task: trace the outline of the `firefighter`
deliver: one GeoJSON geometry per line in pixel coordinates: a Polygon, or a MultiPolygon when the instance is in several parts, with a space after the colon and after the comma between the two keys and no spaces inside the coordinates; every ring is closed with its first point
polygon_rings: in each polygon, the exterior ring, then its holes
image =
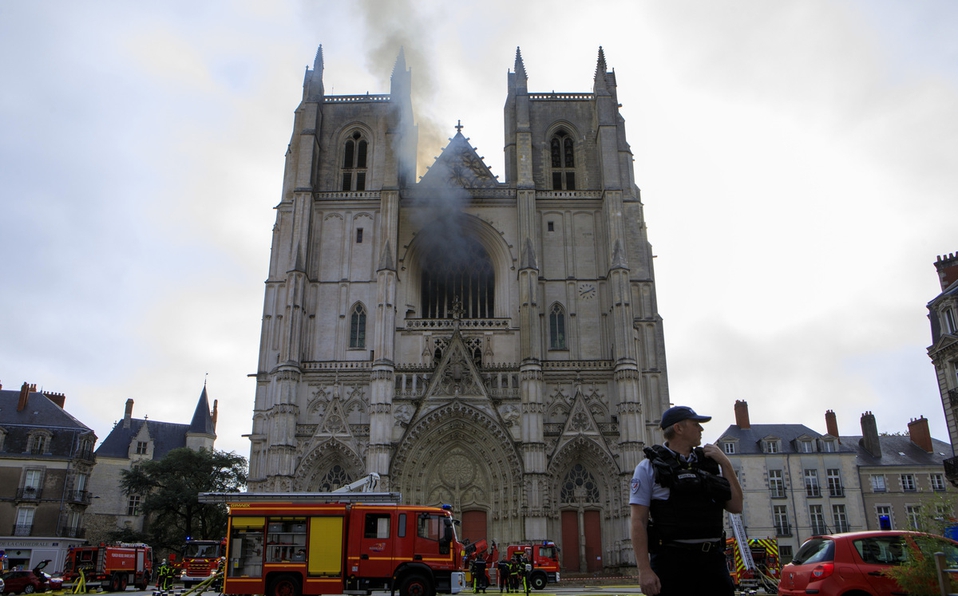
{"type": "Polygon", "coordinates": [[[520,577],[520,571],[519,556],[518,552],[509,563],[509,573],[510,587],[512,592],[519,593],[520,577]]]}
{"type": "Polygon", "coordinates": [[[509,564],[506,558],[503,556],[497,564],[497,579],[501,594],[504,590],[508,593],[512,591],[509,588],[509,564]]]}
{"type": "Polygon", "coordinates": [[[526,596],[529,596],[531,588],[531,579],[532,565],[529,559],[523,555],[520,559],[520,572],[524,589],[526,596]]]}
{"type": "Polygon", "coordinates": [[[473,585],[474,593],[477,593],[481,590],[484,594],[488,585],[488,579],[485,572],[486,568],[486,560],[480,555],[478,553],[472,563],[471,569],[473,580],[473,585]]]}
{"type": "Polygon", "coordinates": [[[174,570],[165,558],[162,562],[158,571],[158,575],[157,588],[161,591],[169,591],[172,587],[174,570]]]}

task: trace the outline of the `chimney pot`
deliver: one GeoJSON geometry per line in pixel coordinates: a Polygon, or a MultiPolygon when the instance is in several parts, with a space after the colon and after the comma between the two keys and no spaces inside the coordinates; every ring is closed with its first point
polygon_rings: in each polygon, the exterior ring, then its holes
{"type": "Polygon", "coordinates": [[[869,410],[861,415],[861,427],[863,436],[860,444],[865,449],[874,457],[878,458],[882,458],[881,447],[877,427],[877,423],[875,417],[869,410]]]}
{"type": "Polygon", "coordinates": [[[26,407],[31,389],[27,382],[23,382],[20,390],[17,408],[18,412],[22,411],[26,407]]]}
{"type": "Polygon", "coordinates": [[[747,402],[743,400],[735,400],[734,409],[736,424],[740,429],[750,429],[750,424],[749,415],[747,402]]]}
{"type": "Polygon", "coordinates": [[[911,441],[920,448],[927,453],[932,453],[933,449],[932,440],[927,419],[922,416],[918,419],[913,420],[908,423],[909,434],[911,441]]]}
{"type": "MultiPolygon", "coordinates": [[[[833,410],[827,410],[825,414],[826,425],[827,433],[832,436],[839,438],[839,432],[837,422],[837,416],[833,410]]],[[[840,444],[840,438],[839,441],[840,444]]]]}
{"type": "Polygon", "coordinates": [[[123,428],[130,428],[132,416],[134,400],[132,398],[128,398],[126,402],[124,419],[123,424],[123,428]]]}

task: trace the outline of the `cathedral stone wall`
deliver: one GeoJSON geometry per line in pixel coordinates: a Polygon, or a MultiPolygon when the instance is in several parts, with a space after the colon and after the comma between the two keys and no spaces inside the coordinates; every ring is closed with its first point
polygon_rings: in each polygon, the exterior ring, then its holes
{"type": "Polygon", "coordinates": [[[669,404],[662,325],[657,309],[650,248],[614,82],[601,49],[591,93],[529,93],[521,55],[508,75],[505,114],[506,181],[496,179],[459,130],[422,178],[415,182],[416,130],[411,118],[410,75],[400,52],[388,95],[326,96],[323,85],[321,50],[304,83],[303,101],[296,111],[266,285],[250,456],[250,489],[267,491],[327,491],[376,471],[385,489],[401,491],[407,503],[450,504],[463,522],[461,538],[509,541],[552,539],[558,543],[567,573],[633,564],[628,532],[627,484],[644,445],[656,439],[658,419],[669,404]]]}

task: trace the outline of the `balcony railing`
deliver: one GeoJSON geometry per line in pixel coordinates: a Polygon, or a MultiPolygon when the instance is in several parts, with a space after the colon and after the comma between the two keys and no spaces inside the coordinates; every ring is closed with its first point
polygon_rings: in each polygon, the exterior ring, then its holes
{"type": "Polygon", "coordinates": [[[805,489],[806,491],[806,497],[813,498],[821,497],[821,491],[820,486],[816,485],[806,485],[805,489]]]}
{"type": "Polygon", "coordinates": [[[92,497],[88,491],[82,490],[76,490],[70,492],[68,498],[70,502],[76,504],[89,505],[91,501],[92,497]]]}
{"type": "Polygon", "coordinates": [[[847,521],[843,521],[835,521],[835,532],[840,533],[849,532],[849,525],[847,521]]]}
{"type": "Polygon", "coordinates": [[[30,536],[32,529],[32,523],[30,524],[14,524],[12,534],[15,536],[30,536]]]}
{"type": "Polygon", "coordinates": [[[788,498],[784,487],[771,487],[769,490],[770,498],[777,499],[781,499],[788,498]]]}
{"type": "Polygon", "coordinates": [[[16,500],[40,500],[42,493],[42,489],[33,487],[25,487],[17,490],[16,495],[16,500]]]}
{"type": "Polygon", "coordinates": [[[775,530],[776,536],[792,536],[792,532],[790,524],[786,523],[780,523],[775,525],[775,530]]]}
{"type": "Polygon", "coordinates": [[[85,528],[75,528],[65,527],[60,529],[59,535],[62,537],[77,538],[85,538],[85,528]]]}
{"type": "Polygon", "coordinates": [[[817,535],[829,534],[830,533],[827,526],[824,522],[813,522],[811,525],[811,530],[812,534],[817,535]]]}

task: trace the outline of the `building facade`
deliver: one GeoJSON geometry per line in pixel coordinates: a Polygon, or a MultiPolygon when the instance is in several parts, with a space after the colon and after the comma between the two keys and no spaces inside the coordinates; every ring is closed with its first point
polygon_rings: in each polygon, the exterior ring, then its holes
{"type": "Polygon", "coordinates": [[[64,410],[65,395],[56,393],[37,392],[35,385],[24,383],[19,391],[0,389],[0,549],[6,553],[5,567],[30,569],[44,559],[50,559],[49,571],[62,569],[68,548],[83,543],[84,516],[91,501],[89,481],[95,462],[94,448],[97,438],[92,430],[64,410]]]}
{"type": "Polygon", "coordinates": [[[952,448],[950,456],[945,462],[946,476],[953,485],[958,486],[958,457],[955,457],[954,447],[958,442],[958,253],[938,257],[935,264],[940,281],[941,293],[927,304],[933,344],[927,350],[934,366],[947,427],[952,448]]]}
{"type": "Polygon", "coordinates": [[[858,453],[857,462],[860,478],[867,529],[920,529],[923,517],[933,512],[922,510],[928,507],[941,508],[934,513],[953,518],[955,513],[953,503],[958,490],[946,481],[944,461],[952,455],[951,445],[931,437],[927,418],[921,417],[908,423],[908,436],[878,434],[874,415],[869,411],[861,416],[862,436],[841,437],[843,442],[853,447],[858,453]]]}
{"type": "Polygon", "coordinates": [[[211,412],[205,385],[189,424],[165,422],[133,417],[134,399],[127,399],[124,415],[96,450],[97,465],[90,480],[90,489],[96,497],[86,515],[86,536],[93,543],[108,541],[112,535],[125,530],[137,533],[145,532],[148,521],[140,508],[144,495],[127,495],[120,489],[122,472],[145,460],[159,460],[172,450],[185,447],[210,450],[214,448],[217,411],[216,400],[211,412]]]}
{"type": "Polygon", "coordinates": [[[823,435],[801,424],[751,424],[746,401],[735,401],[736,424],[729,426],[715,443],[728,455],[742,485],[744,497],[743,520],[749,538],[777,538],[783,563],[789,561],[806,539],[815,534],[861,530],[866,528],[857,464],[857,451],[838,437],[833,412],[826,413],[827,433],[823,435]]]}
{"type": "Polygon", "coordinates": [[[417,130],[412,118],[411,75],[400,52],[387,95],[332,96],[324,93],[322,48],[307,72],[287,156],[283,191],[277,210],[265,296],[250,455],[250,491],[324,491],[376,471],[387,489],[403,492],[405,502],[452,505],[462,522],[461,537],[502,541],[553,539],[560,544],[565,570],[590,570],[634,562],[628,536],[628,481],[645,445],[657,440],[657,421],[669,404],[662,323],[657,310],[651,252],[614,80],[600,49],[591,93],[530,93],[524,63],[517,49],[514,71],[508,74],[505,111],[505,181],[497,180],[459,128],[430,169],[416,182],[417,130]]]}

